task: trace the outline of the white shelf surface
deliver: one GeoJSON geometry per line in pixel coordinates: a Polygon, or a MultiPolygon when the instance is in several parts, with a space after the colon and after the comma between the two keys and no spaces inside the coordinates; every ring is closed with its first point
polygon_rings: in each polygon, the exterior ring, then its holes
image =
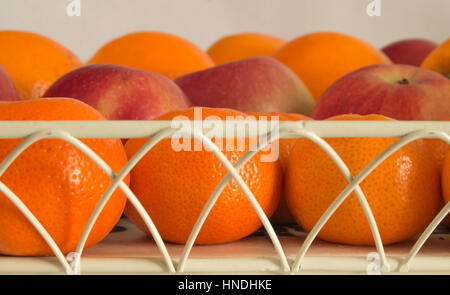
{"type": "MultiPolygon", "coordinates": [[[[122,218],[116,227],[103,241],[84,251],[81,260],[81,274],[169,274],[167,267],[156,245],[151,237],[142,232],[129,222],[126,218],[122,218]]],[[[251,236],[235,242],[216,245],[195,245],[187,262],[184,274],[285,274],[281,271],[279,259],[270,240],[262,229],[251,236]]],[[[307,253],[299,274],[367,274],[366,269],[371,262],[367,260],[367,255],[371,252],[376,252],[375,247],[367,246],[353,246],[330,243],[316,239],[307,253]]],[[[422,248],[411,264],[411,268],[407,274],[450,274],[450,228],[439,227],[422,248]]],[[[0,274],[66,274],[55,257],[16,257],[0,256],[0,274]]],[[[290,264],[294,260],[305,237],[306,233],[296,226],[274,226],[290,264]]],[[[385,250],[391,270],[388,274],[399,274],[398,267],[400,263],[414,244],[416,237],[406,242],[386,246],[385,250]]],[[[169,253],[176,263],[181,255],[184,245],[166,243],[169,253]]]]}

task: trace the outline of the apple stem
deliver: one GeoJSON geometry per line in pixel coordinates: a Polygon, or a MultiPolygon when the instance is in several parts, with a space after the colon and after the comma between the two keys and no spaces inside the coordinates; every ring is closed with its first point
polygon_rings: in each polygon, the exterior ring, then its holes
{"type": "Polygon", "coordinates": [[[450,72],[443,75],[449,79],[450,79],[450,72]]]}
{"type": "Polygon", "coordinates": [[[405,85],[410,83],[409,82],[408,79],[404,78],[402,79],[397,81],[397,84],[401,85],[405,85]]]}

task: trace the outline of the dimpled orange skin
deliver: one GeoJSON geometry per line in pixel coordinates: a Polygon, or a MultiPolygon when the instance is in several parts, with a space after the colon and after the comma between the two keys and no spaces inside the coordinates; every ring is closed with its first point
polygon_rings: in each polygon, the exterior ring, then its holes
{"type": "MultiPolygon", "coordinates": [[[[289,224],[295,224],[296,222],[294,218],[291,214],[288,207],[284,196],[284,192],[282,192],[280,202],[278,207],[274,214],[272,215],[271,220],[274,224],[278,224],[282,225],[289,224]]],[[[292,113],[284,113],[276,112],[264,113],[246,112],[250,116],[255,116],[255,118],[263,120],[270,120],[272,116],[277,116],[279,121],[298,121],[311,120],[311,118],[304,115],[292,113]]],[[[286,172],[288,162],[288,158],[291,150],[294,146],[297,139],[282,139],[278,141],[279,147],[279,161],[282,168],[283,174],[287,173],[286,172]]]]}
{"type": "Polygon", "coordinates": [[[208,54],[191,42],[175,35],[159,32],[151,32],[145,31],[127,34],[111,41],[106,44],[98,50],[88,63],[103,63],[116,64],[144,70],[156,72],[172,79],[188,73],[205,69],[214,66],[214,63],[208,54]]]}
{"type": "MultiPolygon", "coordinates": [[[[389,244],[406,240],[421,232],[429,223],[437,212],[441,204],[439,172],[434,164],[430,164],[430,156],[423,143],[419,140],[409,144],[393,154],[375,169],[360,185],[372,210],[384,244],[389,244]]],[[[332,202],[349,183],[326,153],[313,143],[305,139],[300,139],[290,153],[285,186],[288,206],[296,221],[309,232],[332,202]]],[[[318,236],[324,240],[338,243],[358,245],[373,245],[374,241],[364,213],[355,194],[353,192],[335,212],[322,229],[318,236]]],[[[325,140],[337,151],[355,177],[371,160],[396,141],[396,139],[380,138],[330,138],[325,140]]],[[[380,115],[340,115],[326,120],[390,120],[380,115]]]]}
{"type": "MultiPolygon", "coordinates": [[[[448,203],[450,200],[450,155],[448,152],[443,164],[442,175],[441,184],[442,182],[442,188],[443,200],[444,204],[448,203]]],[[[450,226],[450,214],[446,216],[447,217],[443,220],[443,224],[447,226],[450,226]]]]}
{"type": "MultiPolygon", "coordinates": [[[[199,151],[173,151],[170,139],[165,139],[152,148],[149,152],[135,167],[131,172],[131,188],[146,209],[164,240],[177,243],[185,243],[201,211],[216,187],[225,175],[227,171],[213,153],[205,150],[199,151]]],[[[246,237],[258,229],[262,224],[250,203],[235,181],[233,180],[227,184],[207,218],[196,240],[196,244],[214,244],[234,241],[246,237]]],[[[267,216],[271,216],[278,205],[282,183],[281,169],[278,162],[261,162],[259,152],[245,164],[239,173],[252,192],[267,216]]],[[[222,109],[203,108],[203,121],[208,116],[213,116],[217,119],[225,120],[229,116],[245,118],[245,114],[234,110],[222,109]]],[[[128,203],[125,210],[125,215],[142,230],[148,232],[142,220],[134,208],[128,203]]],[[[130,139],[126,145],[126,151],[130,157],[145,143],[146,139],[130,139]]],[[[194,108],[183,111],[172,112],[162,116],[159,120],[169,120],[179,115],[193,119],[194,108]]],[[[244,155],[245,151],[228,151],[222,150],[233,165],[244,155]]]]}
{"type": "Polygon", "coordinates": [[[4,30],[6,31],[0,31],[0,63],[5,69],[13,81],[20,95],[21,99],[25,100],[38,98],[42,96],[51,84],[66,73],[82,65],[82,62],[69,50],[53,40],[38,34],[29,32],[4,30]]]}
{"type": "Polygon", "coordinates": [[[223,64],[237,60],[259,56],[270,56],[277,49],[281,46],[286,43],[286,41],[277,37],[265,34],[248,32],[250,33],[240,33],[226,36],[216,41],[207,51],[217,66],[218,65],[223,64]]]}
{"type": "Polygon", "coordinates": [[[438,47],[429,54],[422,63],[420,67],[437,72],[447,76],[450,79],[450,39],[448,39],[438,47]]]}
{"type": "MultiPolygon", "coordinates": [[[[444,169],[444,164],[446,160],[446,157],[448,154],[449,145],[444,141],[440,139],[426,139],[426,143],[427,143],[430,149],[430,152],[433,158],[433,162],[436,163],[440,173],[442,174],[444,169]]],[[[442,222],[443,225],[450,226],[450,215],[448,215],[442,222]]],[[[443,182],[444,184],[445,179],[442,175],[442,184],[443,182]]],[[[450,121],[450,118],[449,118],[444,121],[450,121]]],[[[445,169],[449,169],[448,167],[445,169]]],[[[448,176],[448,171],[447,174],[448,176]]]]}
{"type": "Polygon", "coordinates": [[[279,48],[272,56],[286,65],[294,71],[305,84],[311,92],[316,102],[320,98],[327,88],[340,78],[347,74],[364,66],[375,64],[390,64],[391,62],[385,54],[371,45],[359,39],[343,34],[332,32],[318,32],[301,36],[287,43],[279,48]]]}
{"type": "MultiPolygon", "coordinates": [[[[64,254],[75,250],[86,224],[97,203],[111,182],[110,178],[92,161],[75,147],[59,139],[44,139],[33,144],[24,151],[11,165],[1,177],[0,180],[14,192],[30,210],[49,233],[64,254]]],[[[6,196],[0,193],[0,253],[6,255],[29,256],[54,254],[39,233],[6,196]]],[[[14,102],[0,103],[0,120],[105,120],[99,113],[81,101],[65,98],[51,98],[14,102]]],[[[95,224],[87,240],[86,248],[100,241],[110,232],[121,216],[126,202],[126,197],[120,190],[116,190],[107,203],[95,224]]],[[[128,160],[120,139],[82,139],[81,141],[95,151],[117,174],[128,160]]],[[[0,144],[0,162],[23,140],[19,139],[1,139],[0,144]]],[[[125,183],[129,182],[127,176],[125,183]]]]}

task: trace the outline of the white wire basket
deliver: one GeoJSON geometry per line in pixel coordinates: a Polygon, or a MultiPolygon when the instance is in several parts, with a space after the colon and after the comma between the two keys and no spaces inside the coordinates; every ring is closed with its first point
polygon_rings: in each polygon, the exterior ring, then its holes
{"type": "MultiPolygon", "coordinates": [[[[54,257],[22,257],[0,256],[0,273],[5,274],[231,274],[361,274],[369,273],[394,274],[450,274],[450,231],[438,227],[450,210],[450,203],[446,204],[419,236],[405,242],[387,246],[383,246],[375,219],[359,184],[382,162],[401,147],[419,138],[438,138],[450,144],[450,122],[440,121],[314,121],[280,122],[275,133],[273,129],[257,134],[262,139],[233,166],[211,139],[215,134],[205,130],[197,121],[191,121],[191,130],[184,135],[201,139],[206,147],[221,161],[228,173],[221,181],[205,205],[185,245],[178,245],[164,242],[152,220],[129,187],[122,181],[142,157],[158,142],[180,131],[172,127],[173,121],[0,121],[0,139],[17,138],[25,139],[0,163],[0,176],[27,147],[40,140],[51,138],[57,138],[67,141],[84,153],[111,177],[112,181],[92,213],[75,252],[64,255],[43,226],[14,193],[4,183],[0,182],[0,191],[17,206],[45,240],[54,253],[54,257]],[[295,226],[273,226],[238,173],[240,167],[267,144],[281,138],[308,138],[322,148],[332,159],[349,182],[308,234],[295,226]],[[264,229],[251,236],[235,242],[208,246],[194,246],[194,242],[207,216],[224,187],[231,179],[235,180],[253,206],[261,221],[264,229]],[[375,243],[374,247],[349,246],[329,243],[316,239],[318,233],[335,211],[352,192],[356,193],[370,226],[375,243]],[[143,219],[153,237],[149,237],[123,218],[116,227],[103,241],[84,251],[85,242],[98,216],[111,195],[118,188],[122,190],[143,219]],[[379,155],[357,175],[352,175],[340,157],[324,139],[332,137],[375,137],[400,138],[379,155]],[[78,138],[151,138],[148,142],[133,156],[118,174],[78,138]]],[[[238,126],[249,122],[235,121],[238,126]]]]}

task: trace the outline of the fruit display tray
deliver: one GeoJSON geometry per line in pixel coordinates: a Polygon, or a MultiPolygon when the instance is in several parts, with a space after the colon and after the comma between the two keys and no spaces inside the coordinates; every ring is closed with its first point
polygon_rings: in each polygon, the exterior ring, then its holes
{"type": "MultiPolygon", "coordinates": [[[[0,274],[168,274],[175,273],[200,274],[225,273],[260,274],[317,274],[342,273],[393,274],[397,273],[422,274],[450,274],[450,230],[438,226],[450,210],[450,203],[446,204],[420,235],[405,242],[386,246],[382,243],[374,217],[359,185],[370,172],[386,158],[404,145],[419,138],[438,138],[450,144],[450,122],[412,121],[314,121],[280,122],[270,129],[258,128],[257,136],[262,139],[233,166],[209,138],[221,135],[223,130],[210,130],[199,121],[190,121],[191,127],[184,135],[199,138],[216,156],[228,171],[204,207],[185,245],[166,243],[162,240],[150,217],[129,188],[121,181],[138,161],[159,141],[181,131],[173,121],[0,121],[0,139],[11,138],[25,138],[0,164],[0,177],[18,155],[33,143],[46,138],[58,138],[71,143],[99,165],[113,180],[94,210],[88,222],[75,252],[64,255],[45,229],[15,194],[0,181],[0,191],[16,205],[46,241],[54,253],[54,257],[20,257],[0,256],[0,274]],[[348,181],[348,185],[324,213],[310,232],[306,233],[296,226],[273,226],[238,173],[238,169],[269,142],[282,138],[301,138],[308,138],[322,148],[334,161],[348,181]],[[258,232],[242,240],[219,245],[203,246],[193,244],[210,210],[226,184],[232,178],[239,184],[264,225],[258,232]],[[317,234],[333,213],[353,191],[358,197],[370,226],[375,243],[373,247],[352,246],[329,243],[316,239],[317,234]],[[143,233],[123,218],[105,240],[84,251],[84,244],[95,221],[112,192],[117,188],[121,188],[146,223],[152,237],[143,233]],[[357,175],[352,175],[338,154],[322,139],[328,137],[387,137],[399,139],[377,157],[357,175]],[[78,139],[83,138],[139,138],[151,138],[129,161],[119,173],[115,174],[103,160],[78,139]]],[[[248,121],[233,121],[237,128],[246,128],[248,121]]]]}

